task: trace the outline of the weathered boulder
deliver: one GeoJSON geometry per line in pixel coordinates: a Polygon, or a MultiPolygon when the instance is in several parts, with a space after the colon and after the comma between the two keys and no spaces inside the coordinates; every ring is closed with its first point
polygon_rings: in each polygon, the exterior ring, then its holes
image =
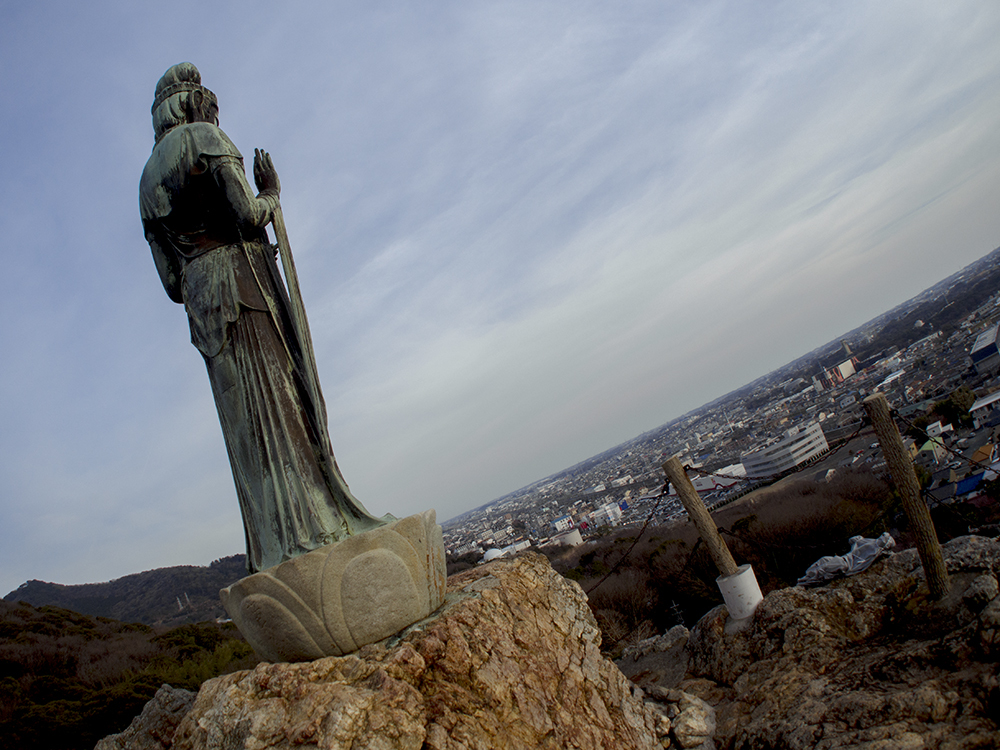
{"type": "Polygon", "coordinates": [[[195,699],[195,693],[164,684],[125,731],[104,738],[97,743],[95,750],[165,750],[171,747],[174,734],[177,726],[190,709],[195,699]]]}
{"type": "Polygon", "coordinates": [[[789,588],[768,593],[746,628],[726,634],[727,611],[721,605],[707,614],[690,633],[688,653],[690,678],[679,687],[699,695],[715,705],[718,722],[716,740],[720,747],[744,750],[793,750],[819,748],[971,748],[1000,746],[997,721],[1000,711],[995,662],[1000,644],[1000,599],[982,603],[993,589],[989,580],[1000,568],[1000,540],[964,536],[943,546],[952,585],[951,593],[941,601],[930,601],[917,552],[911,549],[879,562],[864,573],[815,589],[789,588]]]}
{"type": "Polygon", "coordinates": [[[985,656],[995,659],[1000,658],[1000,597],[997,597],[986,606],[979,615],[979,646],[985,656]]]}
{"type": "Polygon", "coordinates": [[[982,574],[975,579],[963,595],[963,601],[970,611],[978,614],[992,601],[996,598],[1000,590],[996,576],[992,572],[982,574]]]}
{"type": "Polygon", "coordinates": [[[662,635],[651,637],[625,647],[621,657],[614,662],[629,679],[647,691],[650,687],[671,688],[675,687],[686,677],[688,662],[686,648],[690,632],[682,625],[676,625],[662,635]]]}
{"type": "Polygon", "coordinates": [[[450,577],[446,602],[442,609],[392,638],[366,646],[350,655],[294,664],[267,663],[206,682],[174,735],[172,748],[290,748],[304,745],[317,748],[458,750],[540,748],[660,748],[669,725],[599,650],[601,636],[580,586],[561,578],[541,555],[528,554],[512,560],[499,560],[450,577]]]}
{"type": "Polygon", "coordinates": [[[673,721],[671,731],[680,746],[684,748],[700,748],[712,742],[716,727],[715,712],[711,706],[697,697],[684,692],[678,703],[678,715],[673,721]]]}

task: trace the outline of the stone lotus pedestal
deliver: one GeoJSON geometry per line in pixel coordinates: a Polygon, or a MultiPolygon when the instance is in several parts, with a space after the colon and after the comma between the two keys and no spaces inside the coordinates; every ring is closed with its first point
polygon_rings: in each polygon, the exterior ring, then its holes
{"type": "Polygon", "coordinates": [[[388,637],[429,615],[443,603],[447,579],[442,534],[433,509],[392,523],[305,554],[245,578],[220,592],[222,603],[245,638],[262,658],[274,662],[308,661],[328,656],[341,656],[388,637]]]}

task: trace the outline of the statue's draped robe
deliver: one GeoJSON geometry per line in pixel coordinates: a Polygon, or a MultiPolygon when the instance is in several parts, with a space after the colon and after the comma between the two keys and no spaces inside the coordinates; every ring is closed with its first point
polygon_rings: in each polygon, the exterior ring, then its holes
{"type": "Polygon", "coordinates": [[[166,291],[173,301],[185,303],[193,342],[205,360],[231,464],[245,527],[248,569],[254,573],[302,553],[376,527],[392,519],[374,519],[351,494],[332,455],[321,393],[308,389],[303,350],[290,316],[288,298],[264,230],[278,197],[265,191],[255,198],[246,179],[240,153],[225,134],[211,123],[191,123],[169,130],[155,146],[140,182],[140,210],[146,235],[166,291]]]}

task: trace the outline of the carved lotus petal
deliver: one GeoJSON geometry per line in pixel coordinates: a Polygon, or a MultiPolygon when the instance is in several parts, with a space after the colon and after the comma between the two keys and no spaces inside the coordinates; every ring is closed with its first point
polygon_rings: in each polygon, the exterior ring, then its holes
{"type": "Polygon", "coordinates": [[[387,638],[430,614],[443,603],[446,583],[445,559],[441,532],[433,510],[400,520],[313,551],[243,579],[220,592],[225,607],[244,636],[261,656],[271,661],[299,661],[347,654],[369,643],[387,638]]]}

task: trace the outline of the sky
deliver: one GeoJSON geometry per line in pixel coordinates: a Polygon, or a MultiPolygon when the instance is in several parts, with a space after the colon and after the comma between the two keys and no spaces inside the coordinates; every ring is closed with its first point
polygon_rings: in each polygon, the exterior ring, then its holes
{"type": "Polygon", "coordinates": [[[186,315],[161,288],[138,218],[137,181],[154,142],[149,111],[156,81],[171,64],[191,60],[220,101],[220,125],[246,156],[256,147],[270,151],[282,183],[281,200],[309,317],[337,460],[354,494],[374,513],[404,516],[434,507],[443,521],[601,452],[731,391],[860,325],[1000,246],[1000,4],[979,2],[590,2],[578,0],[392,2],[0,2],[0,228],[5,279],[0,307],[0,595],[32,578],[66,584],[101,581],[160,566],[205,563],[243,551],[243,532],[233,482],[203,362],[190,342],[186,315]]]}

